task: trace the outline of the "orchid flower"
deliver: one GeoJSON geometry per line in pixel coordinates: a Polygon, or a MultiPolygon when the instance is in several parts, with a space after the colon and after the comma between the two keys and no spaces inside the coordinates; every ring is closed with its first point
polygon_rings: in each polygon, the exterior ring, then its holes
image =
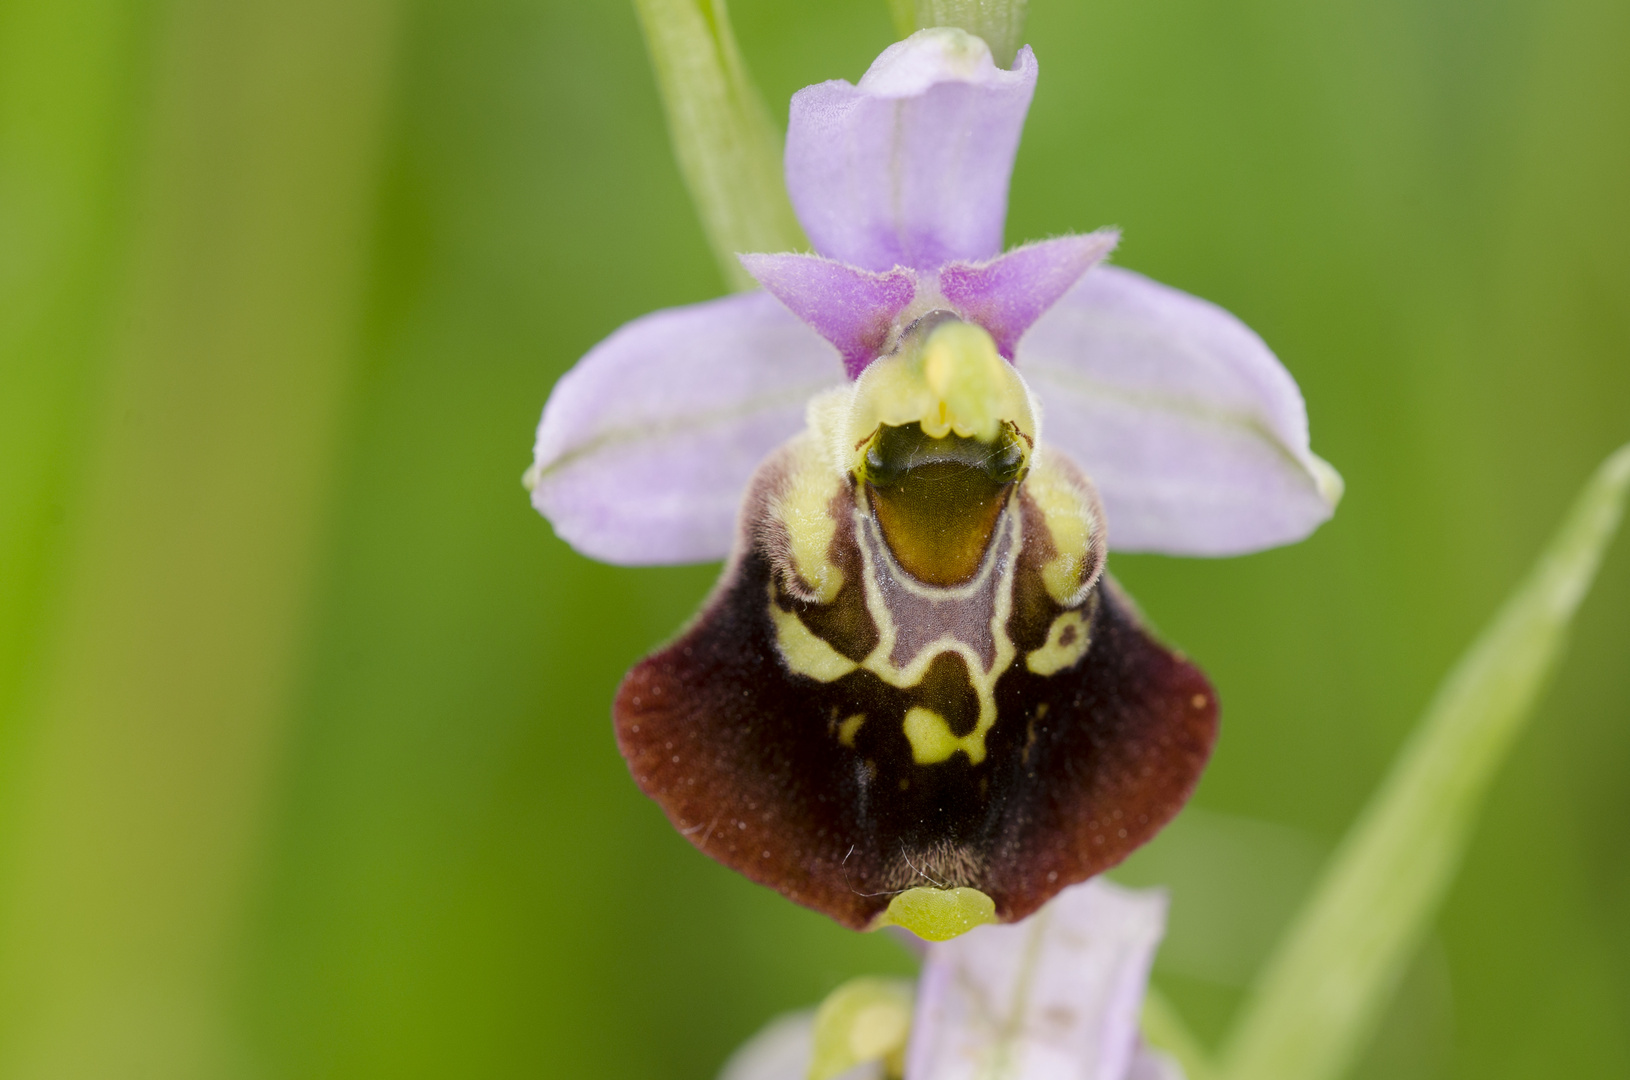
{"type": "Polygon", "coordinates": [[[1166,899],[1162,891],[1133,891],[1097,880],[1064,890],[1021,926],[982,926],[955,940],[929,946],[915,994],[891,980],[858,979],[836,990],[820,1008],[778,1018],[740,1049],[724,1067],[720,1080],[875,1080],[891,1075],[917,1080],[1180,1080],[1184,1073],[1171,1059],[1141,1044],[1139,1018],[1151,962],[1164,928],[1166,899]]]}
{"type": "Polygon", "coordinates": [[[1152,836],[1186,801],[1209,755],[1217,726],[1217,698],[1201,670],[1155,640],[1104,568],[1107,549],[1226,556],[1299,540],[1332,514],[1341,481],[1311,450],[1297,385],[1257,335],[1218,307],[1104,262],[1118,239],[1113,231],[1059,237],[1001,252],[1009,177],[1039,67],[1028,47],[1001,70],[979,38],[942,28],[920,32],[882,53],[857,85],[834,80],[793,96],[785,157],[788,195],[816,253],[749,254],[741,260],[765,290],[653,313],[613,332],[559,381],[544,411],[527,480],[535,507],[583,554],[623,565],[729,559],[703,612],[679,638],[632,669],[614,700],[617,738],[636,780],[695,846],[734,869],[856,929],[901,924],[931,939],[1027,916],[1063,888],[1102,872],[1152,836]]]}

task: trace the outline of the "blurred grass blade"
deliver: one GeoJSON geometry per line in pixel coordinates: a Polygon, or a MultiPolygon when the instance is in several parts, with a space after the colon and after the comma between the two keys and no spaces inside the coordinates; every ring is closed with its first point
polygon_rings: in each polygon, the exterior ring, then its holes
{"type": "Polygon", "coordinates": [[[1175,1059],[1184,1071],[1185,1080],[1216,1080],[1216,1070],[1205,1049],[1189,1029],[1168,999],[1151,985],[1146,992],[1140,1024],[1142,1036],[1147,1043],[1175,1059]]]}
{"type": "Polygon", "coordinates": [[[107,302],[129,217],[121,193],[131,179],[129,139],[121,137],[139,111],[139,95],[130,92],[147,34],[145,18],[134,6],[77,0],[57,0],[49,4],[0,4],[0,231],[4,270],[0,272],[0,623],[0,790],[11,789],[13,712],[42,637],[40,624],[60,560],[59,517],[67,485],[82,456],[85,390],[100,369],[99,343],[107,331],[107,302]]]}
{"type": "Polygon", "coordinates": [[[781,139],[736,47],[724,0],[634,0],[661,93],[677,160],[727,284],[738,292],[756,287],[734,256],[739,253],[788,251],[807,247],[787,197],[782,176],[781,139]]]}
{"type": "Polygon", "coordinates": [[[1010,66],[1020,45],[1028,0],[887,0],[896,30],[903,39],[918,29],[934,27],[956,27],[978,36],[987,42],[997,63],[1004,67],[1010,66]]]}
{"type": "Polygon", "coordinates": [[[1485,790],[1527,718],[1563,646],[1567,628],[1620,521],[1630,476],[1630,446],[1625,446],[1599,468],[1532,572],[1448,677],[1384,783],[1339,850],[1323,880],[1266,966],[1242,1015],[1222,1065],[1227,1080],[1333,1080],[1344,1072],[1368,1034],[1450,883],[1485,790]]]}
{"type": "Polygon", "coordinates": [[[904,39],[917,29],[915,0],[887,0],[894,28],[899,38],[904,39]]]}
{"type": "MultiPolygon", "coordinates": [[[[0,836],[0,1077],[258,1076],[237,1003],[283,733],[307,655],[304,635],[350,379],[364,327],[365,286],[398,13],[395,0],[187,0],[130,25],[144,83],[117,91],[135,95],[141,109],[109,117],[94,100],[60,117],[88,127],[60,135],[88,160],[119,159],[119,144],[135,139],[128,248],[81,318],[106,326],[93,345],[97,382],[72,433],[83,445],[53,559],[60,563],[16,722],[0,836]]],[[[58,29],[65,97],[101,95],[99,65],[122,48],[108,26],[73,60],[85,19],[58,29]]],[[[86,213],[96,202],[82,193],[62,214],[86,213]]],[[[28,363],[57,363],[49,351],[28,363]]]]}

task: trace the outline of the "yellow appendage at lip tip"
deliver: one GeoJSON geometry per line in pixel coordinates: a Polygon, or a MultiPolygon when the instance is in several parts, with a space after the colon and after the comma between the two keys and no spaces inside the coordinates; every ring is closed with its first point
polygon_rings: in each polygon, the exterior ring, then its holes
{"type": "Polygon", "coordinates": [[[893,925],[905,928],[926,941],[939,942],[952,939],[978,926],[996,922],[994,901],[980,890],[969,887],[946,888],[915,887],[896,895],[873,928],[893,925]]]}

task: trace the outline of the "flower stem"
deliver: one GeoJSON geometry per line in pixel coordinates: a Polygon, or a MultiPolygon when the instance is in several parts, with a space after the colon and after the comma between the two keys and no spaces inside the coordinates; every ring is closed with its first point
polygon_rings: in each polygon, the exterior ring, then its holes
{"type": "Polygon", "coordinates": [[[1566,631],[1618,526],[1630,484],[1630,446],[1625,446],[1601,465],[1528,577],[1451,672],[1383,784],[1350,832],[1320,883],[1261,975],[1223,1058],[1222,1075],[1229,1080],[1334,1080],[1351,1065],[1447,891],[1491,780],[1529,716],[1564,645],[1566,631]]]}
{"type": "Polygon", "coordinates": [[[934,27],[956,27],[980,37],[989,45],[994,59],[1002,67],[1010,66],[1020,45],[1028,0],[888,0],[897,31],[903,38],[916,30],[934,27]]]}
{"type": "Polygon", "coordinates": [[[736,292],[756,287],[735,257],[738,253],[789,251],[807,247],[787,197],[782,177],[781,138],[741,58],[730,26],[725,0],[634,0],[665,109],[676,158],[726,282],[736,292]]]}

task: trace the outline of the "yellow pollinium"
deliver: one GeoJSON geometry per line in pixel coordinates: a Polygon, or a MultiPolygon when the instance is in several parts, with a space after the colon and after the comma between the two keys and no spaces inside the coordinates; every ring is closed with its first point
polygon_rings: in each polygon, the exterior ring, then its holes
{"type": "Polygon", "coordinates": [[[935,942],[950,940],[980,925],[997,922],[992,898],[977,889],[966,887],[947,889],[918,887],[906,890],[893,898],[886,911],[878,920],[876,927],[893,925],[905,928],[924,940],[935,942]]]}
{"type": "Polygon", "coordinates": [[[918,423],[929,438],[943,438],[951,434],[993,443],[1000,434],[1005,420],[1033,441],[1037,432],[1035,415],[1026,386],[1011,365],[1000,356],[990,335],[978,325],[952,320],[940,323],[918,342],[909,342],[896,353],[873,362],[855,384],[844,433],[849,454],[883,424],[895,427],[918,423]]]}
{"type": "Polygon", "coordinates": [[[914,988],[910,981],[877,977],[860,977],[843,984],[825,999],[816,1012],[808,1080],[830,1080],[865,1062],[883,1061],[887,1076],[902,1076],[914,1002],[914,988]]]}

